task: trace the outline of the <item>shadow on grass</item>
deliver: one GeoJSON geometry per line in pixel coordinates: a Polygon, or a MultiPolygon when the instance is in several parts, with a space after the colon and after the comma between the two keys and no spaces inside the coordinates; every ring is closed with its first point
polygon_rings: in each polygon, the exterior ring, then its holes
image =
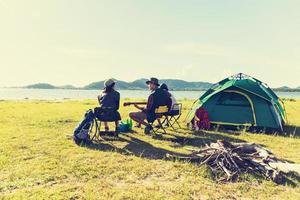
{"type": "Polygon", "coordinates": [[[298,126],[297,126],[288,125],[284,127],[284,134],[285,136],[300,137],[300,127],[298,126]]]}
{"type": "Polygon", "coordinates": [[[206,145],[217,142],[219,140],[224,140],[230,142],[238,143],[242,142],[246,142],[246,141],[234,138],[229,135],[228,136],[210,132],[204,132],[200,131],[202,132],[195,132],[188,135],[190,136],[181,136],[174,134],[170,134],[162,135],[158,137],[154,137],[154,139],[164,141],[172,142],[180,145],[181,146],[191,146],[199,148],[205,147],[206,145]],[[169,136],[170,137],[165,137],[165,136],[169,136]]]}
{"type": "Polygon", "coordinates": [[[107,140],[97,142],[92,144],[86,147],[95,150],[103,151],[108,152],[117,152],[126,155],[133,155],[137,157],[155,160],[161,159],[165,159],[166,155],[169,154],[180,156],[184,156],[183,154],[179,154],[175,152],[167,150],[162,148],[156,147],[149,143],[132,136],[128,135],[125,135],[128,139],[121,137],[118,138],[117,142],[124,142],[128,144],[124,147],[120,148],[115,145],[111,141],[107,140]]]}
{"type": "Polygon", "coordinates": [[[293,172],[290,172],[284,175],[281,175],[279,179],[277,180],[276,181],[277,184],[284,185],[295,188],[299,186],[300,181],[300,177],[297,173],[293,172]]]}
{"type": "Polygon", "coordinates": [[[298,126],[291,125],[287,125],[283,127],[283,131],[279,131],[276,129],[271,128],[255,127],[251,127],[247,129],[246,127],[239,129],[238,127],[230,126],[229,127],[227,126],[213,127],[216,128],[216,131],[220,131],[226,133],[238,135],[243,131],[245,131],[249,133],[258,134],[272,135],[276,136],[289,137],[300,137],[300,127],[298,126]]]}
{"type": "MultiPolygon", "coordinates": [[[[179,156],[186,156],[183,154],[181,154],[155,146],[153,146],[150,142],[142,140],[138,138],[131,134],[125,134],[117,139],[106,138],[102,141],[95,142],[91,145],[87,146],[88,148],[96,150],[109,152],[113,151],[128,155],[132,155],[143,158],[150,159],[165,159],[167,154],[179,156]],[[125,147],[120,148],[113,143],[128,143],[125,147]]],[[[204,147],[208,144],[213,143],[219,140],[225,140],[231,142],[245,142],[244,140],[240,140],[232,137],[214,133],[197,132],[185,137],[175,134],[152,135],[152,139],[169,142],[176,145],[181,147],[188,146],[192,146],[198,148],[204,147]]]]}
{"type": "MultiPolygon", "coordinates": [[[[95,150],[107,152],[116,152],[125,155],[133,155],[137,157],[142,158],[153,160],[165,160],[167,154],[169,154],[180,157],[182,156],[186,156],[186,154],[182,154],[162,148],[153,145],[147,141],[142,140],[138,138],[133,134],[124,134],[116,140],[106,140],[100,141],[91,145],[86,147],[95,150]],[[118,147],[113,143],[125,143],[126,145],[122,147],[118,147]]],[[[160,135],[153,138],[154,139],[178,144],[182,147],[186,146],[190,146],[199,148],[203,147],[208,144],[213,143],[219,140],[225,140],[231,142],[245,142],[244,140],[240,140],[226,135],[210,132],[196,132],[186,137],[174,134],[160,135]]],[[[296,174],[290,173],[281,177],[281,178],[277,183],[281,185],[286,185],[290,187],[298,187],[300,181],[300,177],[296,174]]],[[[262,176],[255,177],[261,181],[265,179],[262,176]]]]}

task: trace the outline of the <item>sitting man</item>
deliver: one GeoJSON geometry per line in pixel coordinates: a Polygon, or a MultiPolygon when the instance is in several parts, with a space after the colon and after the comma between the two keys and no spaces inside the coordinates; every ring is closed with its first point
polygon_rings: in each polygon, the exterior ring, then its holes
{"type": "Polygon", "coordinates": [[[156,118],[155,109],[156,109],[160,106],[166,106],[170,109],[171,105],[171,101],[170,94],[158,87],[160,86],[159,82],[157,78],[152,78],[146,82],[150,91],[151,91],[151,95],[148,98],[148,100],[146,108],[136,105],[134,106],[138,109],[142,111],[140,112],[131,112],[129,115],[132,120],[137,122],[137,127],[139,127],[142,125],[146,126],[145,130],[145,134],[149,134],[150,132],[153,128],[148,122],[149,122],[152,123],[156,118]]]}
{"type": "Polygon", "coordinates": [[[107,132],[109,131],[109,127],[107,122],[115,122],[116,129],[116,133],[120,132],[119,131],[119,120],[121,120],[121,117],[119,111],[118,113],[120,101],[120,93],[115,90],[115,86],[116,82],[112,79],[109,79],[104,82],[105,89],[102,92],[102,94],[98,96],[98,99],[100,106],[99,108],[95,108],[95,114],[96,116],[99,120],[104,122],[105,127],[105,131],[107,132]]]}

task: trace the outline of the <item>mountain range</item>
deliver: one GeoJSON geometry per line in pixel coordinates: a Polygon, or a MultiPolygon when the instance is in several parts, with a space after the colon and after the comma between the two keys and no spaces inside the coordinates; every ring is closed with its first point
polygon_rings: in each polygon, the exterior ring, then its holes
{"type": "MultiPolygon", "coordinates": [[[[167,84],[171,91],[172,90],[206,90],[212,86],[212,83],[204,82],[190,82],[182,80],[172,79],[164,79],[159,81],[161,82],[159,83],[163,83],[167,84]]],[[[29,85],[22,88],[39,89],[77,89],[94,90],[98,90],[103,88],[104,86],[104,81],[99,81],[97,82],[93,82],[83,87],[75,87],[71,85],[59,86],[52,85],[47,83],[40,83],[29,85]]],[[[128,82],[119,80],[117,80],[117,88],[123,90],[145,90],[147,89],[147,85],[145,84],[147,79],[139,79],[132,82],[128,82]]]]}
{"type": "MultiPolygon", "coordinates": [[[[192,82],[176,79],[163,79],[159,82],[167,84],[170,90],[185,90],[183,91],[191,90],[189,91],[196,90],[206,90],[210,88],[213,84],[208,82],[192,82]]],[[[39,89],[75,89],[94,90],[98,90],[103,88],[104,86],[104,81],[100,81],[96,82],[93,82],[83,87],[76,87],[71,85],[57,86],[46,83],[40,83],[29,85],[22,88],[39,89]]],[[[147,79],[139,79],[132,82],[128,82],[120,80],[117,80],[117,88],[121,90],[145,90],[147,89],[147,85],[145,83],[147,79]]],[[[300,87],[296,88],[292,88],[285,86],[284,87],[274,88],[275,91],[284,91],[289,92],[300,91],[300,87]]]]}

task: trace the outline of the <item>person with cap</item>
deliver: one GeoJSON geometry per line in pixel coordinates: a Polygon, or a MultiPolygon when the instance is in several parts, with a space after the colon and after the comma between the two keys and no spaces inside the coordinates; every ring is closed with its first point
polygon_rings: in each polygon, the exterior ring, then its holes
{"type": "Polygon", "coordinates": [[[170,111],[171,114],[179,114],[179,109],[180,109],[177,103],[177,101],[175,97],[172,93],[169,92],[169,90],[168,86],[164,83],[159,87],[163,90],[164,90],[169,93],[172,103],[170,111]]]}
{"type": "Polygon", "coordinates": [[[109,127],[107,122],[115,122],[116,129],[116,133],[118,132],[119,122],[121,119],[120,113],[118,112],[120,104],[120,93],[115,89],[116,81],[113,79],[109,79],[104,82],[104,90],[103,90],[101,95],[98,96],[98,101],[101,107],[97,109],[99,110],[95,110],[96,117],[101,121],[103,121],[105,126],[105,131],[109,131],[109,127]]]}
{"type": "Polygon", "coordinates": [[[141,127],[141,125],[143,125],[147,128],[145,128],[145,133],[148,135],[153,128],[148,122],[153,122],[156,118],[155,109],[159,107],[160,106],[168,106],[169,109],[171,106],[171,101],[169,93],[168,93],[160,88],[158,87],[160,86],[159,82],[157,78],[152,78],[146,82],[151,93],[149,97],[148,96],[147,106],[143,107],[136,105],[134,106],[138,109],[142,111],[138,112],[131,112],[129,115],[132,120],[136,122],[137,122],[137,127],[141,127]]]}

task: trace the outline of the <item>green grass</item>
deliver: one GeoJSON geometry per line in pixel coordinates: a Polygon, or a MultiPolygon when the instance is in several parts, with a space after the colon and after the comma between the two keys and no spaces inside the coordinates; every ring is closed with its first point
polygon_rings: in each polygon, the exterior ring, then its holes
{"type": "MultiPolygon", "coordinates": [[[[277,185],[272,182],[254,178],[246,175],[239,183],[219,184],[214,182],[208,169],[204,166],[200,167],[189,163],[166,161],[164,157],[166,153],[189,153],[189,149],[197,149],[208,143],[221,139],[226,139],[230,141],[246,141],[261,144],[272,150],[278,157],[287,159],[294,162],[300,163],[300,142],[299,138],[243,133],[239,135],[234,135],[223,133],[209,132],[196,134],[186,130],[182,130],[176,133],[171,131],[159,139],[144,135],[142,129],[137,129],[135,133],[121,135],[120,141],[107,141],[89,148],[79,147],[74,144],[71,137],[74,128],[81,119],[84,112],[88,109],[96,106],[96,101],[87,100],[83,101],[0,101],[0,199],[300,199],[300,191],[299,186],[285,185],[277,185]]],[[[300,125],[300,102],[286,102],[289,118],[289,122],[294,125],[300,125]]],[[[184,117],[193,101],[184,100],[184,117]]],[[[122,118],[127,118],[129,110],[134,108],[121,108],[122,118]]]]}

